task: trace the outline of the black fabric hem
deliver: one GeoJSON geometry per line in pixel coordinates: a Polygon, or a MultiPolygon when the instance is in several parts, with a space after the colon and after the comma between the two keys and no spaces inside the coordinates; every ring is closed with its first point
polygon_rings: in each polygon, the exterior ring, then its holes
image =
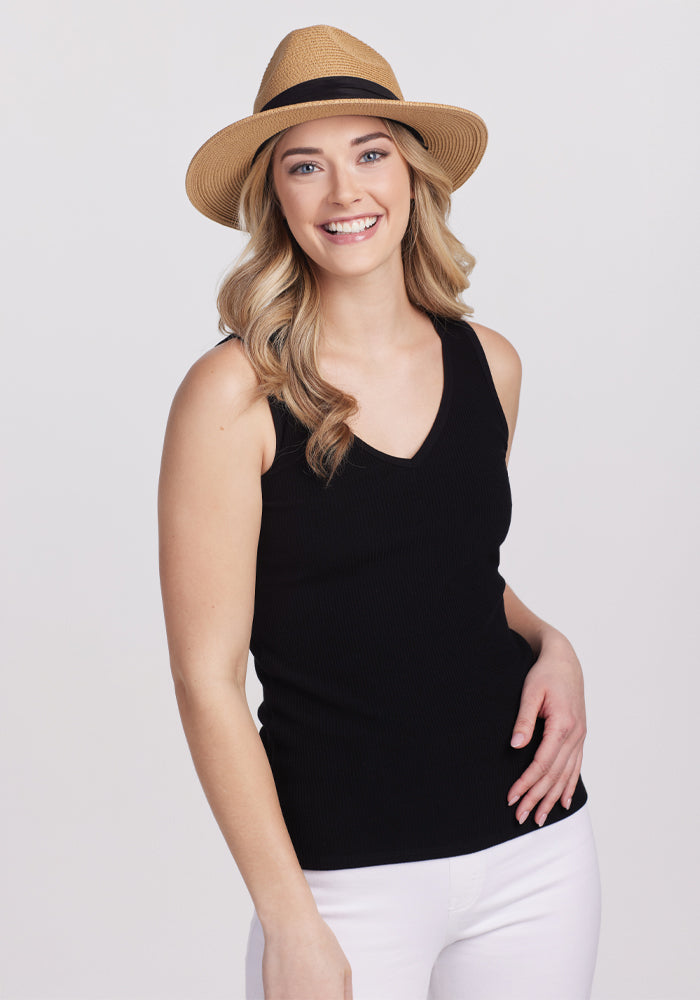
{"type": "Polygon", "coordinates": [[[391,849],[357,854],[318,855],[296,852],[302,870],[314,871],[356,868],[446,858],[476,853],[529,834],[536,833],[564,820],[578,812],[588,802],[588,794],[581,780],[573,797],[570,809],[566,810],[561,804],[555,805],[543,826],[539,827],[534,821],[535,809],[521,826],[515,818],[515,805],[513,809],[513,827],[507,833],[496,840],[491,837],[469,837],[428,848],[391,849]]]}

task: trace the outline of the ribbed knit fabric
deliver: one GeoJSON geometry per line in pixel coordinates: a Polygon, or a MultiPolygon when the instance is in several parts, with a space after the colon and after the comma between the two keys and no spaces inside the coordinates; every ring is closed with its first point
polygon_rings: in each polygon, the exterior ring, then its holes
{"type": "MultiPolygon", "coordinates": [[[[250,647],[264,695],[258,711],[261,738],[271,766],[284,818],[301,867],[320,870],[438,858],[477,851],[537,829],[533,813],[521,827],[506,800],[508,789],[531,761],[543,733],[541,720],[529,747],[515,751],[509,745],[525,676],[535,659],[527,640],[508,626],[503,601],[505,582],[499,571],[500,548],[511,523],[512,501],[506,462],[508,427],[480,341],[469,323],[432,318],[443,348],[444,389],[436,420],[418,452],[409,460],[386,454],[355,437],[348,463],[327,487],[310,470],[303,455],[308,433],[277,400],[269,399],[278,437],[274,464],[262,476],[262,520],[258,548],[255,606],[250,647]]],[[[569,811],[555,804],[546,823],[556,822],[581,808],[588,796],[580,779],[569,811]]]]}

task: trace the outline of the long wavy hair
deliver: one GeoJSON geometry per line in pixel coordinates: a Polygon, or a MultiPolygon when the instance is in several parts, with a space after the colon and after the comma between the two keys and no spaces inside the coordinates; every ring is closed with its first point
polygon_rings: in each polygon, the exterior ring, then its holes
{"type": "MultiPolygon", "coordinates": [[[[323,380],[315,362],[321,322],[321,298],[312,263],[293,238],[282,215],[272,180],[272,154],[283,132],[270,139],[260,151],[244,183],[240,201],[243,224],[250,237],[247,247],[222,280],[217,297],[220,332],[239,338],[259,380],[253,397],[276,397],[310,433],[305,450],[307,464],[327,485],[342,466],[355,436],[345,421],[359,410],[356,398],[323,380]]],[[[382,121],[409,166],[414,195],[402,247],[405,284],[410,303],[428,314],[456,320],[475,311],[461,300],[461,293],[470,286],[469,276],[476,262],[447,226],[451,203],[451,182],[435,159],[407,129],[392,120],[382,121]]]]}

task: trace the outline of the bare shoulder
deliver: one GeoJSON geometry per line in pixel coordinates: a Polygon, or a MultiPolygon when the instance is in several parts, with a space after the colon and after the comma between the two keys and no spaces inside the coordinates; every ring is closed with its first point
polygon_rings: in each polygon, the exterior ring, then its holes
{"type": "Polygon", "coordinates": [[[509,456],[518,415],[522,375],[522,363],[516,348],[504,335],[482,324],[466,319],[475,332],[483,348],[492,376],[509,428],[509,441],[507,458],[509,456]]]}
{"type": "Polygon", "coordinates": [[[241,416],[252,403],[252,391],[256,383],[255,374],[245,354],[242,343],[236,338],[209,349],[193,364],[182,380],[173,400],[173,409],[177,411],[184,410],[192,414],[200,412],[232,417],[241,416]]]}
{"type": "Polygon", "coordinates": [[[173,400],[166,433],[166,444],[169,437],[185,435],[197,449],[225,453],[238,461],[257,463],[258,469],[262,468],[265,453],[268,447],[267,421],[271,423],[268,406],[265,400],[255,396],[256,374],[246,355],[241,341],[234,338],[210,349],[193,364],[178,387],[173,400]]]}
{"type": "Polygon", "coordinates": [[[469,324],[475,331],[482,345],[495,381],[497,377],[509,384],[515,383],[519,384],[522,377],[522,365],[520,357],[514,345],[502,334],[482,324],[468,320],[469,324]]]}

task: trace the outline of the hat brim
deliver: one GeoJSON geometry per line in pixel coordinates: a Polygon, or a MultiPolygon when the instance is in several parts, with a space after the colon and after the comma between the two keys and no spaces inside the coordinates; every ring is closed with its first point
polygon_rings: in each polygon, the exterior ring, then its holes
{"type": "Polygon", "coordinates": [[[302,103],[261,112],[223,128],[203,144],[191,160],[186,176],[186,193],[193,205],[205,216],[223,225],[237,229],[241,228],[238,211],[241,188],[257,150],[261,144],[282,130],[309,120],[344,115],[356,115],[389,118],[409,125],[421,134],[428,149],[445,170],[455,191],[465,182],[478,166],[487,145],[487,127],[478,115],[464,109],[448,105],[373,99],[340,99],[302,103]]]}

